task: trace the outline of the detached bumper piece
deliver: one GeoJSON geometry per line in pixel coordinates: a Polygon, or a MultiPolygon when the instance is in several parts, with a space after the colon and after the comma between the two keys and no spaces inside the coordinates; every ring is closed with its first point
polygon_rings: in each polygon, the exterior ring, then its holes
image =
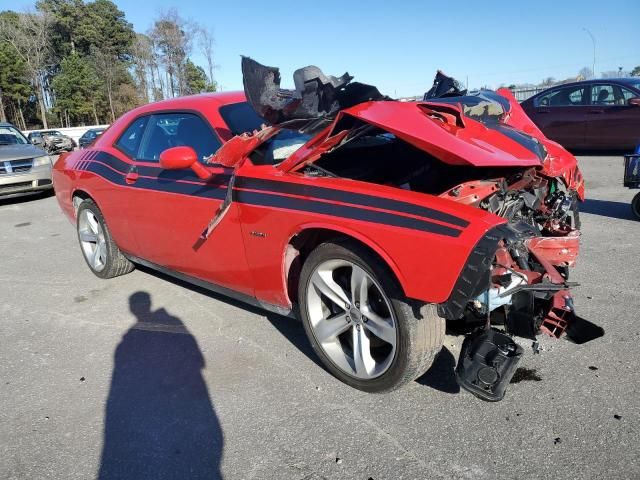
{"type": "Polygon", "coordinates": [[[481,399],[494,402],[502,400],[508,385],[515,372],[517,364],[523,354],[523,349],[512,340],[508,335],[492,329],[479,329],[471,334],[464,340],[456,371],[456,378],[459,385],[463,388],[481,399]]]}

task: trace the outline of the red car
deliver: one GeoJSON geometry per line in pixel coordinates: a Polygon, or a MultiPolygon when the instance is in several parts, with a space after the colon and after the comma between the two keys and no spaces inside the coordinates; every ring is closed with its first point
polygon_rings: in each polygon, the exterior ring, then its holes
{"type": "Polygon", "coordinates": [[[445,320],[500,324],[511,333],[532,337],[541,331],[559,337],[575,320],[567,275],[579,250],[576,201],[584,196],[584,183],[574,157],[543,136],[507,90],[500,97],[504,111],[494,125],[484,124],[462,105],[438,101],[426,102],[366,101],[340,111],[318,131],[286,123],[267,127],[241,93],[221,93],[179,98],[142,106],[124,115],[87,149],[63,155],[54,167],[55,192],[63,212],[76,225],[80,246],[90,269],[102,279],[126,274],[139,263],[287,316],[298,311],[312,345],[326,367],[341,380],[364,391],[390,391],[418,377],[427,370],[444,342],[445,320]]]}
{"type": "Polygon", "coordinates": [[[526,113],[547,137],[562,144],[565,148],[580,149],[600,149],[633,151],[640,143],[640,78],[628,76],[628,78],[591,80],[560,85],[544,91],[522,102],[522,106],[526,113]]]}

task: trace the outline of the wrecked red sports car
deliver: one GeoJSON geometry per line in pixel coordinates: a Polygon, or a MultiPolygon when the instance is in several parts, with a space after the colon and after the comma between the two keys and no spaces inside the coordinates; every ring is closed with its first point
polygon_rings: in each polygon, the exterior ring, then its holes
{"type": "Polygon", "coordinates": [[[245,93],[222,93],[179,98],[142,106],[124,115],[88,149],[63,155],[54,167],[55,192],[63,211],[76,225],[81,249],[92,272],[105,279],[129,272],[139,263],[282,314],[298,312],[315,352],[334,375],[351,386],[370,392],[390,391],[424,374],[441,348],[447,319],[475,328],[464,348],[457,375],[462,385],[484,399],[499,400],[522,352],[509,335],[533,337],[541,332],[558,337],[567,331],[578,342],[584,321],[575,315],[568,276],[579,249],[577,200],[584,197],[583,180],[574,157],[542,135],[507,91],[441,97],[421,102],[394,102],[367,85],[350,83],[351,77],[326,77],[316,69],[297,71],[295,92],[279,89],[279,72],[244,58],[245,93]]]}

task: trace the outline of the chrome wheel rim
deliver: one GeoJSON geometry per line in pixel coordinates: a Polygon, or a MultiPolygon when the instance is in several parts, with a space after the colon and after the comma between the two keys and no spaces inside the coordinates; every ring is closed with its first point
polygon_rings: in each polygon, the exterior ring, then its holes
{"type": "Polygon", "coordinates": [[[361,267],[347,260],[333,259],[324,262],[317,266],[310,277],[306,297],[307,303],[306,308],[312,332],[317,342],[333,364],[346,374],[364,380],[376,378],[388,370],[395,356],[398,332],[396,319],[390,302],[378,282],[361,267]]]}
{"type": "Polygon", "coordinates": [[[106,242],[102,226],[93,212],[85,208],[80,214],[78,222],[78,230],[81,247],[86,260],[89,265],[94,271],[99,272],[105,268],[107,256],[106,242]]]}

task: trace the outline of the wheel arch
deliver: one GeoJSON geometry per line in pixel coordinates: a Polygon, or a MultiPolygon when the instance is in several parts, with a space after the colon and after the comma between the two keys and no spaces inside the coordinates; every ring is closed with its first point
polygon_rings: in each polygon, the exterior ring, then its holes
{"type": "Polygon", "coordinates": [[[74,212],[74,216],[77,212],[80,202],[76,202],[75,199],[78,198],[82,201],[86,200],[90,200],[97,204],[94,198],[86,191],[82,189],[76,189],[72,191],[71,197],[71,201],[74,212]]]}
{"type": "Polygon", "coordinates": [[[382,247],[370,238],[354,230],[333,225],[315,224],[301,225],[294,233],[290,235],[283,251],[283,278],[287,297],[292,304],[297,303],[297,293],[299,276],[306,258],[317,246],[330,240],[350,240],[356,242],[368,250],[386,266],[394,276],[403,292],[405,292],[404,283],[405,279],[397,265],[382,247]]]}

